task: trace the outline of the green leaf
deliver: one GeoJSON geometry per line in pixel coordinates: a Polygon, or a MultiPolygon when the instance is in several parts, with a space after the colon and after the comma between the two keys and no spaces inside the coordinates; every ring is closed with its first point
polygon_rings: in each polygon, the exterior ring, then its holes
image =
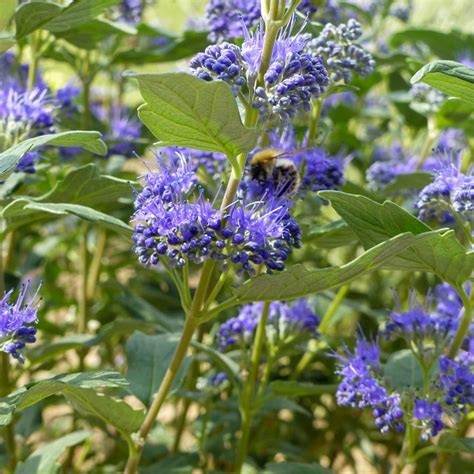
{"type": "Polygon", "coordinates": [[[27,153],[45,145],[52,145],[60,147],[71,147],[80,146],[87,150],[100,155],[105,155],[107,151],[105,143],[100,139],[101,135],[99,132],[91,131],[68,131],[60,133],[45,135],[28,139],[17,144],[1,153],[0,156],[0,180],[3,180],[14,171],[21,158],[27,153]]]}
{"type": "Polygon", "coordinates": [[[316,244],[318,248],[335,248],[351,244],[357,241],[357,237],[348,225],[343,220],[339,220],[323,225],[308,225],[307,230],[303,228],[303,238],[304,242],[310,242],[316,244]]]}
{"type": "Polygon", "coordinates": [[[395,390],[405,390],[407,387],[417,389],[423,388],[423,374],[422,367],[410,349],[406,349],[393,353],[388,360],[383,369],[384,375],[390,387],[395,390]]]}
{"type": "Polygon", "coordinates": [[[441,58],[451,58],[455,52],[465,51],[466,52],[470,51],[471,55],[474,55],[474,34],[466,34],[459,31],[443,32],[426,28],[407,28],[394,34],[390,40],[390,45],[395,48],[400,46],[405,43],[416,44],[422,43],[428,46],[435,55],[441,58]]]}
{"type": "Polygon", "coordinates": [[[292,398],[297,397],[312,396],[316,396],[328,393],[334,393],[337,389],[338,385],[319,385],[308,382],[286,381],[277,380],[270,383],[269,388],[271,394],[292,398]]]}
{"type": "Polygon", "coordinates": [[[134,35],[137,33],[136,29],[123,23],[114,22],[104,19],[95,19],[86,23],[79,25],[75,28],[55,33],[55,37],[62,39],[79,48],[90,50],[98,48],[100,43],[109,39],[114,36],[127,36],[134,35]]]}
{"type": "Polygon", "coordinates": [[[174,474],[188,474],[192,472],[195,466],[199,465],[199,454],[195,452],[181,452],[183,453],[178,453],[168,456],[160,462],[151,465],[143,469],[139,469],[141,474],[155,474],[159,473],[174,474]]]}
{"type": "Polygon", "coordinates": [[[474,453],[474,437],[466,438],[459,438],[451,433],[447,432],[443,433],[438,441],[437,446],[438,450],[449,452],[461,452],[474,453]]]}
{"type": "Polygon", "coordinates": [[[117,319],[101,327],[99,333],[95,335],[75,334],[65,336],[57,338],[42,345],[35,344],[35,347],[29,350],[28,355],[28,359],[31,364],[40,364],[68,351],[73,349],[77,350],[86,347],[93,347],[102,343],[114,337],[127,336],[135,330],[145,331],[157,328],[157,324],[149,322],[126,319],[117,319]]]}
{"type": "Polygon", "coordinates": [[[351,227],[357,235],[366,249],[370,248],[398,234],[409,232],[415,235],[424,234],[425,238],[417,242],[391,261],[385,263],[384,267],[412,271],[429,271],[436,274],[443,280],[457,286],[463,283],[470,277],[474,263],[474,252],[467,252],[461,243],[457,240],[453,231],[439,231],[433,232],[428,226],[394,203],[389,201],[380,204],[360,195],[354,195],[336,191],[322,191],[318,193],[325,199],[329,200],[336,211],[351,227]]]}
{"type": "Polygon", "coordinates": [[[474,134],[474,119],[473,115],[474,107],[473,105],[457,98],[449,98],[443,102],[443,103],[436,114],[436,127],[441,130],[442,129],[451,127],[455,127],[464,129],[468,135],[474,134]]]}
{"type": "Polygon", "coordinates": [[[290,267],[282,273],[270,275],[264,274],[255,278],[235,289],[235,293],[240,303],[244,302],[286,300],[300,297],[320,292],[346,284],[367,274],[384,265],[416,242],[417,238],[409,234],[403,234],[379,244],[345,265],[314,270],[310,270],[299,264],[290,267]]]}
{"type": "Polygon", "coordinates": [[[71,171],[64,179],[57,182],[51,191],[42,196],[35,198],[19,198],[4,208],[3,215],[10,230],[19,228],[23,225],[32,223],[46,218],[45,212],[27,206],[33,203],[60,204],[78,204],[103,210],[114,208],[118,200],[131,194],[130,182],[110,176],[100,175],[97,166],[93,164],[89,164],[80,168],[71,171]]]}
{"type": "Polygon", "coordinates": [[[31,383],[12,393],[6,397],[0,399],[0,425],[5,425],[9,423],[15,411],[24,409],[50,396],[82,389],[103,388],[120,388],[128,386],[127,380],[119,373],[107,370],[101,371],[76,373],[70,374],[62,374],[46,379],[31,383]]]}
{"type": "Polygon", "coordinates": [[[309,464],[296,462],[285,462],[281,463],[269,463],[265,465],[265,468],[262,474],[331,474],[332,471],[321,466],[321,465],[314,463],[309,464]]]}
{"type": "Polygon", "coordinates": [[[114,427],[121,433],[124,438],[129,437],[131,433],[137,432],[144,420],[144,412],[140,410],[135,410],[122,400],[116,400],[105,395],[96,393],[93,389],[77,389],[64,391],[64,395],[77,411],[87,416],[93,416],[114,427]]]}
{"type": "Polygon", "coordinates": [[[56,474],[59,470],[60,466],[57,461],[63,452],[70,447],[79,444],[92,435],[92,433],[88,431],[76,431],[60,438],[38,449],[29,456],[26,461],[20,464],[15,471],[15,474],[56,474]]]}
{"type": "MultiPolygon", "coordinates": [[[[38,203],[25,200],[17,200],[12,204],[28,211],[41,212],[57,215],[74,215],[80,218],[94,223],[103,225],[108,228],[124,235],[128,238],[132,235],[133,229],[128,225],[119,219],[91,208],[85,206],[74,204],[48,203],[38,203]]],[[[13,213],[19,210],[12,206],[8,211],[13,213]]]]}
{"type": "Polygon", "coordinates": [[[221,81],[207,82],[185,73],[151,74],[141,74],[126,72],[125,75],[138,80],[141,93],[146,103],[140,106],[138,114],[141,120],[160,141],[160,146],[181,146],[214,152],[225,153],[235,167],[237,155],[253,150],[258,136],[257,130],[246,128],[242,123],[237,104],[228,85],[221,81]]]}
{"type": "Polygon", "coordinates": [[[49,30],[54,33],[66,31],[77,27],[95,18],[99,15],[106,9],[117,4],[121,0],[75,0],[66,7],[53,3],[33,1],[22,5],[18,8],[15,16],[16,30],[16,36],[19,39],[27,35],[40,28],[49,30]]]}
{"type": "Polygon", "coordinates": [[[453,61],[434,61],[421,68],[412,78],[410,83],[414,84],[421,81],[441,91],[450,96],[458,98],[474,105],[474,68],[469,67],[453,61]]]}
{"type": "MultiPolygon", "coordinates": [[[[148,406],[161,383],[169,366],[179,340],[179,334],[162,334],[150,336],[137,331],[136,330],[128,340],[126,345],[128,366],[128,370],[127,377],[130,383],[130,389],[144,404],[148,406]]],[[[172,388],[168,394],[172,394],[178,389],[187,371],[187,364],[183,364],[173,383],[172,388]]]]}
{"type": "MultiPolygon", "coordinates": [[[[166,46],[158,47],[151,43],[149,47],[143,47],[135,49],[132,48],[118,53],[113,59],[113,63],[118,64],[135,64],[140,65],[150,63],[155,63],[176,61],[193,55],[204,50],[209,43],[207,37],[208,33],[200,31],[185,31],[181,37],[171,37],[166,34],[167,42],[166,46]]],[[[163,35],[158,29],[152,39],[163,35]]],[[[143,24],[139,28],[140,37],[143,38],[142,30],[143,24]]]]}
{"type": "Polygon", "coordinates": [[[429,173],[423,172],[413,172],[415,173],[401,174],[396,176],[394,180],[389,183],[383,190],[387,193],[397,193],[401,191],[408,190],[418,190],[424,187],[429,184],[433,181],[433,175],[429,173]]]}
{"type": "Polygon", "coordinates": [[[9,49],[16,44],[16,41],[14,37],[8,34],[0,33],[0,54],[1,54],[9,49]]]}
{"type": "Polygon", "coordinates": [[[42,27],[55,18],[60,15],[62,11],[62,7],[57,4],[33,1],[19,6],[15,15],[16,33],[17,39],[21,39],[37,29],[42,27]]]}
{"type": "Polygon", "coordinates": [[[194,341],[190,342],[194,348],[206,354],[212,362],[212,365],[221,371],[226,372],[230,381],[234,387],[240,387],[240,370],[239,365],[226,355],[218,351],[207,345],[194,341]]]}

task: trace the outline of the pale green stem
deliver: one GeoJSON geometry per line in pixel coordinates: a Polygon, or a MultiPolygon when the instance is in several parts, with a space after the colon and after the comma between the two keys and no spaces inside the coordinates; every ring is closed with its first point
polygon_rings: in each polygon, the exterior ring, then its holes
{"type": "Polygon", "coordinates": [[[320,120],[322,109],[324,98],[320,97],[319,99],[312,101],[313,106],[312,108],[310,125],[308,135],[308,146],[313,145],[315,141],[320,120]]]}
{"type": "Polygon", "coordinates": [[[86,289],[86,296],[89,302],[93,300],[97,284],[99,277],[102,260],[106,245],[107,237],[107,233],[104,227],[100,226],[97,230],[96,244],[94,254],[88,271],[86,289]]]}
{"type": "Polygon", "coordinates": [[[37,30],[38,31],[33,32],[30,39],[30,48],[31,60],[29,65],[28,76],[28,90],[32,90],[35,84],[36,77],[38,64],[39,60],[39,45],[41,41],[41,31],[37,30]]]}
{"type": "Polygon", "coordinates": [[[473,295],[469,296],[462,287],[458,288],[458,292],[461,297],[464,306],[463,310],[464,314],[462,315],[461,320],[453,341],[450,349],[449,356],[452,359],[454,359],[462,345],[467,334],[472,320],[473,311],[472,296],[473,295]]]}
{"type": "Polygon", "coordinates": [[[417,169],[420,169],[426,159],[429,155],[436,140],[438,135],[438,130],[437,130],[434,117],[428,117],[427,122],[427,132],[426,137],[421,150],[417,165],[417,169]]]}
{"type": "Polygon", "coordinates": [[[349,285],[343,285],[338,291],[336,295],[331,303],[327,309],[323,317],[319,326],[318,330],[321,334],[325,334],[327,332],[328,328],[332,322],[334,316],[340,305],[344,299],[349,290],[349,285]]]}
{"type": "Polygon", "coordinates": [[[263,307],[262,314],[257,327],[255,338],[253,345],[248,378],[243,389],[240,406],[241,418],[241,436],[238,447],[235,468],[235,473],[240,474],[247,455],[249,442],[253,410],[253,403],[255,387],[257,379],[259,366],[261,355],[265,340],[266,332],[266,324],[270,306],[270,302],[266,302],[263,307]]]}

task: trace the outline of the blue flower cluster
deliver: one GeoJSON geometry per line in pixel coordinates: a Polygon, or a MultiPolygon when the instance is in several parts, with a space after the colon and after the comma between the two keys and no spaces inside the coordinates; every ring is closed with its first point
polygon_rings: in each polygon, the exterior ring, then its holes
{"type": "MultiPolygon", "coordinates": [[[[311,308],[306,299],[300,299],[292,304],[280,302],[271,302],[269,310],[266,327],[266,333],[269,344],[276,346],[287,343],[316,337],[320,319],[311,308]]],[[[246,348],[252,344],[257,326],[263,310],[263,303],[254,303],[243,306],[237,316],[228,320],[221,325],[216,336],[220,349],[225,350],[232,348],[246,348]]]]}
{"type": "Polygon", "coordinates": [[[446,98],[446,95],[434,88],[424,83],[415,83],[410,90],[411,104],[416,110],[422,113],[433,113],[437,111],[446,98]]]}
{"type": "Polygon", "coordinates": [[[384,335],[388,338],[401,337],[411,344],[411,348],[417,352],[418,357],[427,359],[427,364],[434,357],[444,352],[450,344],[459,324],[459,319],[462,307],[462,302],[456,291],[449,284],[441,284],[436,286],[433,294],[428,296],[424,305],[420,303],[412,292],[409,311],[391,312],[390,321],[386,324],[384,335]]]}
{"type": "Polygon", "coordinates": [[[387,432],[392,428],[396,431],[404,431],[403,419],[404,412],[401,406],[401,397],[397,394],[389,394],[383,385],[382,380],[383,370],[380,359],[380,350],[377,343],[368,341],[363,338],[358,338],[353,354],[346,348],[346,355],[336,355],[339,362],[337,372],[343,379],[336,394],[336,400],[339,405],[357,408],[372,408],[372,413],[375,418],[375,424],[383,433],[387,432]]]}
{"type": "Polygon", "coordinates": [[[117,6],[118,19],[126,23],[131,24],[135,24],[139,23],[142,19],[143,13],[143,9],[145,2],[142,0],[122,0],[117,6]]]}
{"type": "MultiPolygon", "coordinates": [[[[303,35],[290,36],[292,25],[291,22],[286,31],[282,30],[275,42],[270,65],[264,76],[264,84],[255,86],[255,95],[253,99],[253,106],[258,109],[262,117],[268,117],[277,116],[286,121],[301,111],[309,111],[311,107],[311,99],[320,97],[325,91],[329,83],[328,74],[321,58],[312,52],[304,50],[310,37],[303,35]]],[[[257,29],[253,35],[246,33],[244,42],[242,46],[242,56],[247,66],[247,79],[249,85],[255,85],[258,71],[260,66],[263,38],[262,29],[257,29]]]]}
{"type": "Polygon", "coordinates": [[[243,36],[243,27],[251,28],[257,23],[260,18],[260,0],[210,0],[206,9],[206,17],[210,33],[208,37],[210,41],[215,42],[232,38],[237,38],[243,36]]]}
{"type": "Polygon", "coordinates": [[[429,222],[436,222],[442,224],[449,224],[454,222],[454,212],[458,213],[467,219],[472,220],[474,208],[474,177],[471,173],[467,174],[463,174],[460,170],[461,160],[461,154],[459,151],[455,159],[452,152],[449,157],[439,161],[438,168],[434,170],[434,181],[422,189],[415,205],[419,213],[419,219],[429,222]]]}
{"type": "Polygon", "coordinates": [[[197,174],[205,173],[213,182],[221,185],[223,174],[227,170],[228,160],[224,154],[215,152],[210,152],[182,147],[162,147],[160,151],[171,157],[178,153],[185,155],[188,159],[190,168],[197,174]]]}
{"type": "Polygon", "coordinates": [[[21,362],[25,361],[22,352],[27,343],[34,343],[36,340],[36,328],[31,325],[37,322],[37,316],[38,302],[37,298],[39,287],[29,302],[25,303],[25,299],[28,289],[28,285],[23,285],[20,290],[19,295],[15,303],[9,302],[14,290],[5,293],[0,302],[0,350],[10,355],[21,362]]]}
{"type": "Polygon", "coordinates": [[[260,26],[251,36],[248,30],[244,30],[245,40],[241,48],[227,42],[207,47],[204,53],[200,53],[190,61],[190,66],[193,73],[202,79],[208,81],[219,79],[226,81],[231,85],[236,96],[240,91],[243,85],[247,84],[250,94],[250,100],[253,106],[259,110],[261,117],[265,118],[278,117],[285,121],[294,116],[300,111],[309,110],[311,106],[311,99],[319,97],[325,90],[329,82],[326,70],[321,59],[317,55],[303,50],[309,38],[304,35],[291,36],[292,22],[287,29],[281,31],[275,42],[270,65],[264,77],[264,84],[257,84],[257,77],[260,66],[263,41],[263,32],[260,26]]]}
{"type": "MultiPolygon", "coordinates": [[[[238,38],[243,36],[245,29],[250,29],[256,25],[261,18],[260,0],[209,0],[206,10],[206,18],[210,32],[208,37],[210,41],[217,42],[234,38],[238,38]]],[[[305,16],[310,16],[317,11],[316,5],[310,0],[302,0],[298,7],[298,11],[305,16]]]]}
{"type": "Polygon", "coordinates": [[[301,232],[297,223],[290,216],[289,203],[270,196],[255,202],[238,201],[222,212],[214,208],[211,202],[205,198],[197,183],[197,178],[182,155],[178,155],[170,164],[159,163],[159,172],[148,173],[144,178],[145,185],[143,191],[137,196],[135,204],[136,211],[133,218],[136,224],[134,237],[135,249],[141,263],[156,265],[162,257],[166,256],[171,265],[184,266],[187,260],[200,263],[209,258],[220,262],[223,268],[235,265],[239,274],[246,273],[251,276],[255,275],[257,266],[264,265],[268,272],[283,270],[287,259],[293,248],[300,246],[301,232]]]}
{"type": "Polygon", "coordinates": [[[438,365],[438,369],[432,373],[429,381],[429,389],[425,384],[423,390],[409,385],[405,388],[390,392],[387,386],[390,380],[385,377],[384,367],[380,359],[380,349],[377,343],[368,341],[360,336],[353,353],[347,350],[345,355],[338,355],[338,372],[342,379],[337,394],[338,405],[362,408],[372,408],[376,426],[386,433],[391,428],[397,431],[403,431],[406,425],[410,424],[420,431],[423,440],[436,435],[446,426],[445,420],[459,420],[474,403],[474,354],[471,347],[468,352],[461,351],[457,359],[451,359],[443,355],[451,343],[458,325],[462,306],[461,300],[453,288],[446,284],[436,286],[430,302],[434,308],[429,310],[418,305],[406,312],[392,314],[384,332],[384,337],[396,335],[404,338],[417,359],[427,368],[438,365]]]}
{"type": "MultiPolygon", "coordinates": [[[[79,90],[71,84],[58,90],[55,97],[41,78],[41,70],[37,72],[34,87],[27,89],[28,65],[21,65],[19,69],[14,71],[13,65],[15,60],[14,55],[7,52],[0,56],[0,150],[4,150],[20,141],[37,136],[55,132],[56,117],[59,113],[63,116],[70,117],[77,109],[73,103],[73,98],[78,95],[79,90]]],[[[35,173],[35,162],[40,158],[40,150],[24,154],[16,168],[17,172],[35,173]]]]}
{"type": "Polygon", "coordinates": [[[135,152],[135,143],[141,136],[142,123],[135,117],[133,117],[131,112],[128,108],[115,105],[108,109],[100,102],[93,105],[93,112],[96,117],[105,124],[107,124],[108,129],[103,136],[108,146],[108,156],[115,155],[120,155],[129,158],[133,157],[135,152]]]}
{"type": "Polygon", "coordinates": [[[370,75],[373,71],[375,66],[375,62],[369,52],[356,42],[362,34],[360,23],[354,19],[350,19],[347,24],[343,23],[336,26],[330,23],[326,24],[321,33],[315,38],[310,40],[307,46],[307,50],[320,57],[322,57],[327,68],[330,78],[333,83],[341,81],[348,84],[352,79],[354,73],[362,77],[370,75]]]}
{"type": "Polygon", "coordinates": [[[203,53],[199,53],[191,60],[189,64],[192,71],[197,77],[206,81],[210,81],[217,79],[227,82],[232,85],[235,95],[239,92],[240,88],[245,84],[245,73],[240,48],[232,43],[224,42],[217,45],[211,45],[207,47],[203,53]]]}

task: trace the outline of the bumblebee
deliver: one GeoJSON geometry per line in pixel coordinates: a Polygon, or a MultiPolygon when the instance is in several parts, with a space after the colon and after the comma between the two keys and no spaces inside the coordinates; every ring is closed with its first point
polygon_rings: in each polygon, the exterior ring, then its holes
{"type": "Polygon", "coordinates": [[[294,194],[298,189],[300,182],[300,177],[298,169],[295,163],[291,160],[284,157],[303,151],[301,150],[296,150],[293,152],[286,152],[278,149],[270,148],[255,153],[250,162],[250,176],[252,180],[256,180],[263,185],[272,185],[277,195],[277,196],[290,195],[294,194]]]}

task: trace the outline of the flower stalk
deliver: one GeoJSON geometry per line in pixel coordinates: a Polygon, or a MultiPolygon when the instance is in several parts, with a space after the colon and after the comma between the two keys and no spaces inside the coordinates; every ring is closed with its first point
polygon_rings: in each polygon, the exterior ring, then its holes
{"type": "Polygon", "coordinates": [[[251,426],[253,411],[253,401],[261,355],[265,341],[266,331],[266,324],[270,307],[270,303],[266,302],[263,307],[261,316],[257,328],[251,356],[249,375],[242,393],[240,408],[242,422],[241,423],[241,436],[238,447],[235,468],[235,473],[240,474],[247,454],[250,437],[251,426]]]}

